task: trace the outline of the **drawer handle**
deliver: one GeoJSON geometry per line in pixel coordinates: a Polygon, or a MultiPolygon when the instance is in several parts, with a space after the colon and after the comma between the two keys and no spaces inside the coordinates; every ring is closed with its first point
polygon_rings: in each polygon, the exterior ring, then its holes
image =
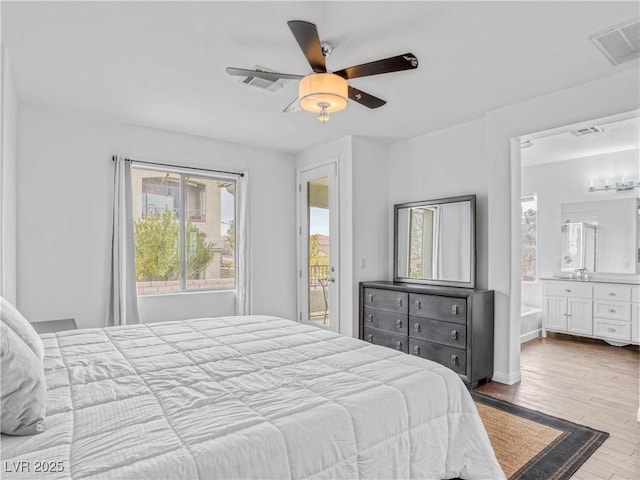
{"type": "Polygon", "coordinates": [[[368,296],[369,302],[373,302],[374,298],[374,295],[372,294],[368,294],[368,296]]]}
{"type": "Polygon", "coordinates": [[[421,301],[417,300],[415,302],[415,308],[417,309],[421,309],[421,301]]]}
{"type": "Polygon", "coordinates": [[[373,322],[373,314],[368,314],[368,320],[369,322],[373,322]]]}
{"type": "Polygon", "coordinates": [[[616,310],[614,309],[608,309],[608,313],[616,313],[616,310]]]}
{"type": "Polygon", "coordinates": [[[451,311],[452,314],[454,315],[458,315],[459,307],[457,305],[453,305],[451,311]]]}
{"type": "Polygon", "coordinates": [[[612,296],[616,296],[616,293],[614,292],[610,292],[609,295],[612,296]]]}
{"type": "Polygon", "coordinates": [[[402,298],[398,298],[397,301],[397,305],[398,307],[402,307],[403,306],[403,302],[402,298]]]}
{"type": "Polygon", "coordinates": [[[373,336],[372,334],[368,334],[367,339],[369,342],[373,342],[373,336]]]}
{"type": "Polygon", "coordinates": [[[396,325],[398,329],[401,329],[402,327],[402,321],[401,319],[397,319],[396,321],[396,325]]]}
{"type": "Polygon", "coordinates": [[[458,333],[455,329],[451,331],[451,338],[455,340],[456,339],[458,339],[458,333]]]}
{"type": "Polygon", "coordinates": [[[452,355],[451,358],[451,364],[453,365],[457,365],[459,363],[459,359],[458,359],[457,355],[452,355]]]}
{"type": "Polygon", "coordinates": [[[571,293],[571,290],[569,289],[565,289],[566,294],[567,293],[571,293]]]}
{"type": "Polygon", "coordinates": [[[420,324],[419,323],[415,323],[414,326],[414,332],[420,332],[421,328],[420,324]]]}
{"type": "Polygon", "coordinates": [[[414,353],[417,355],[421,354],[420,353],[420,346],[416,345],[414,348],[414,353]]]}
{"type": "Polygon", "coordinates": [[[607,331],[610,332],[616,332],[616,329],[614,328],[607,328],[607,331]]]}
{"type": "Polygon", "coordinates": [[[400,341],[396,342],[396,348],[397,350],[401,350],[402,348],[402,343],[403,342],[400,341]]]}

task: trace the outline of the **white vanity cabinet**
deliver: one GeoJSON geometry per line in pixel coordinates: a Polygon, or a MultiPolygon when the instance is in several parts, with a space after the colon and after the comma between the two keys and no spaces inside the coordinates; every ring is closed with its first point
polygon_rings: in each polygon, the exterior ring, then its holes
{"type": "Polygon", "coordinates": [[[594,336],[616,342],[631,342],[631,287],[627,285],[598,284],[594,286],[594,336]]]}
{"type": "Polygon", "coordinates": [[[546,330],[583,335],[593,335],[593,311],[592,288],[590,284],[570,282],[546,282],[545,287],[545,296],[544,300],[545,320],[543,327],[543,337],[546,330]]]}
{"type": "Polygon", "coordinates": [[[544,306],[543,337],[547,330],[584,336],[600,338],[614,345],[622,345],[630,343],[640,343],[640,287],[630,284],[577,281],[566,281],[546,280],[544,288],[544,306]]]}

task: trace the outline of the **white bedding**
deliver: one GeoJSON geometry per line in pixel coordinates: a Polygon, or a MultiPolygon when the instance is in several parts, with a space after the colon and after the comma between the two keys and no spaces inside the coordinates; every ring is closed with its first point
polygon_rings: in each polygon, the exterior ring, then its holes
{"type": "Polygon", "coordinates": [[[75,331],[43,335],[47,389],[47,413],[44,434],[24,437],[1,436],[2,478],[134,478],[138,479],[325,478],[504,478],[470,395],[456,373],[433,362],[276,317],[252,316],[216,318],[75,331]],[[44,468],[58,472],[36,473],[44,468]]]}

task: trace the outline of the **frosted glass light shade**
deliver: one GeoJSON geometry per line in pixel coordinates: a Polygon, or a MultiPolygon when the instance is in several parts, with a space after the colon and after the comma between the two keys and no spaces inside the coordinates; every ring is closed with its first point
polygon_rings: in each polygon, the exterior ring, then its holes
{"type": "Polygon", "coordinates": [[[329,73],[320,73],[307,76],[300,80],[299,85],[299,103],[301,108],[308,111],[317,113],[322,111],[324,106],[327,112],[336,112],[342,110],[347,106],[348,90],[348,85],[345,79],[337,75],[329,73]]]}

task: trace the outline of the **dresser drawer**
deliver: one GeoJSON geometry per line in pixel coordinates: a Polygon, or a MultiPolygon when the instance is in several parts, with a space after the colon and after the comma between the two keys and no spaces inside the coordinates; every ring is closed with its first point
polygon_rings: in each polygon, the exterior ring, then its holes
{"type": "Polygon", "coordinates": [[[608,339],[624,341],[631,341],[631,322],[622,322],[614,320],[595,319],[594,328],[594,336],[608,339]]]}
{"type": "Polygon", "coordinates": [[[639,303],[640,303],[640,287],[632,287],[632,302],[639,303]]]}
{"type": "Polygon", "coordinates": [[[408,336],[389,332],[373,328],[364,328],[364,340],[377,345],[380,345],[395,349],[407,353],[408,351],[408,336]]]}
{"type": "Polygon", "coordinates": [[[420,294],[410,294],[409,300],[410,304],[409,309],[410,315],[458,323],[466,323],[466,299],[460,298],[420,294]]]}
{"type": "Polygon", "coordinates": [[[627,302],[631,301],[631,286],[615,285],[609,285],[603,284],[601,285],[594,285],[593,290],[595,299],[616,301],[627,302]]]}
{"type": "Polygon", "coordinates": [[[412,316],[409,321],[410,327],[409,335],[414,338],[422,339],[433,342],[455,347],[466,348],[466,325],[412,316]]]}
{"type": "Polygon", "coordinates": [[[466,351],[458,348],[438,344],[418,339],[409,338],[409,353],[430,360],[434,361],[450,368],[459,374],[466,374],[466,351]]]}
{"type": "Polygon", "coordinates": [[[408,309],[408,293],[389,290],[370,288],[364,288],[364,307],[374,307],[380,309],[402,313],[407,313],[408,309]]]}
{"type": "Polygon", "coordinates": [[[631,304],[629,303],[612,301],[598,300],[594,300],[594,310],[593,315],[595,317],[611,319],[628,322],[631,322],[631,304]]]}
{"type": "Polygon", "coordinates": [[[562,296],[569,296],[591,298],[593,291],[591,284],[583,284],[576,282],[562,282],[550,281],[545,283],[544,291],[545,295],[562,296]]]}
{"type": "Polygon", "coordinates": [[[408,331],[408,316],[405,314],[372,308],[365,307],[364,312],[364,327],[370,327],[407,335],[408,331]]]}

